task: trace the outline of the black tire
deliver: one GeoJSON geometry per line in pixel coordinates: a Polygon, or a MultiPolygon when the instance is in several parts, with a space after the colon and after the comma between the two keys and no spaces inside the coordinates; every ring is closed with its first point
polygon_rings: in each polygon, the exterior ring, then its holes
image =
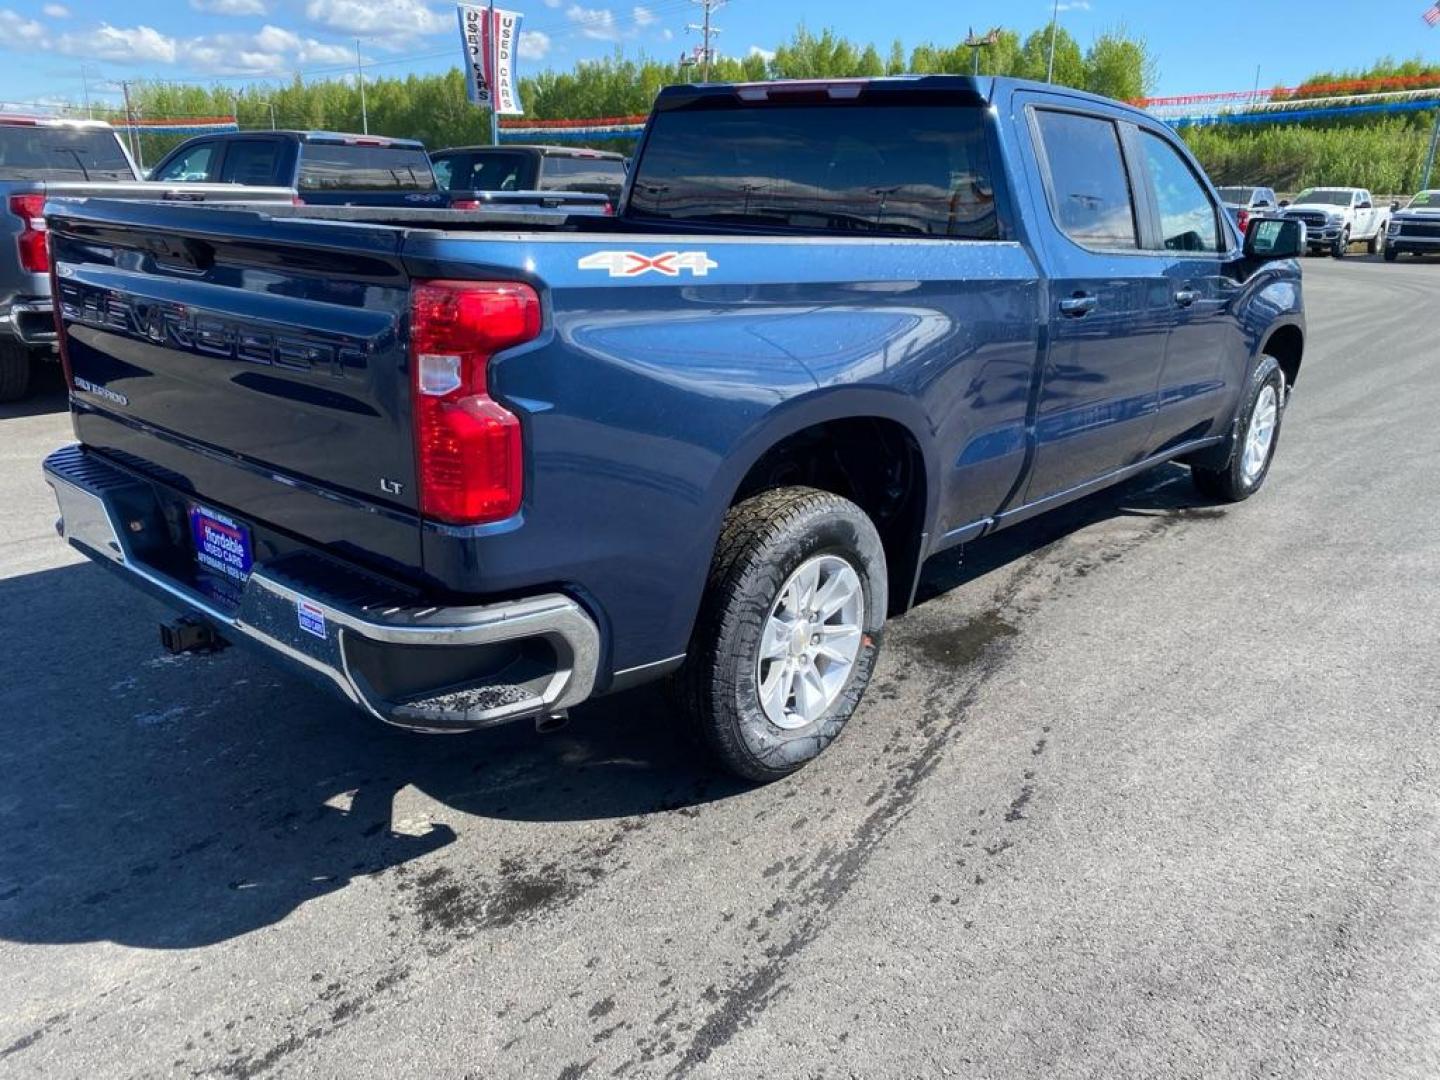
{"type": "Polygon", "coordinates": [[[1380,230],[1371,238],[1366,241],[1366,250],[1368,254],[1373,256],[1381,251],[1384,241],[1386,226],[1382,223],[1380,230]]]}
{"type": "Polygon", "coordinates": [[[1263,486],[1278,447],[1287,399],[1285,377],[1277,361],[1268,355],[1262,357],[1247,385],[1230,439],[1231,445],[1227,460],[1222,466],[1213,468],[1191,466],[1192,479],[1199,492],[1221,502],[1238,502],[1247,499],[1263,486]],[[1243,465],[1245,441],[1257,403],[1268,385],[1278,398],[1273,433],[1263,467],[1253,476],[1247,479],[1243,465]]]}
{"type": "Polygon", "coordinates": [[[12,402],[24,398],[29,392],[33,362],[31,352],[17,342],[7,341],[0,341],[0,402],[12,402]]]}
{"type": "Polygon", "coordinates": [[[887,574],[883,544],[871,520],[857,505],[837,495],[807,487],[788,487],[764,492],[731,507],[723,524],[685,664],[675,681],[681,704],[706,746],[727,769],[748,780],[764,783],[783,778],[815,758],[837,737],[857,707],[871,677],[879,650],[887,603],[887,574]],[[860,579],[864,604],[861,644],[846,684],[822,716],[806,727],[788,730],[771,722],[761,704],[759,691],[760,635],[781,590],[798,567],[819,555],[835,555],[849,563],[860,579]]]}
{"type": "Polygon", "coordinates": [[[1400,253],[1397,249],[1391,246],[1385,246],[1383,258],[1387,262],[1395,262],[1398,258],[1400,253]]]}
{"type": "Polygon", "coordinates": [[[1350,233],[1348,227],[1335,239],[1331,254],[1334,259],[1344,259],[1348,253],[1350,242],[1350,233]]]}

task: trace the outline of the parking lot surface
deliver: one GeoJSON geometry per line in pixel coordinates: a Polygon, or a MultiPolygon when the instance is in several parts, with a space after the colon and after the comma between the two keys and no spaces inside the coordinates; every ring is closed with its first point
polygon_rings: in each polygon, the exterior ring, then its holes
{"type": "Polygon", "coordinates": [[[154,629],[162,610],[59,544],[39,460],[70,436],[58,375],[37,400],[0,411],[0,726],[0,1077],[418,1075],[445,1077],[1433,1077],[1440,1073],[1440,667],[1440,350],[1434,326],[1440,264],[1305,261],[1310,344],[1267,488],[1239,507],[1208,506],[1174,466],[930,563],[919,609],[891,626],[877,680],[844,737],[813,766],[774,786],[750,790],[701,766],[658,693],[642,692],[588,704],[558,733],[517,727],[443,740],[388,731],[237,648],[209,658],[163,656],[154,629]]]}

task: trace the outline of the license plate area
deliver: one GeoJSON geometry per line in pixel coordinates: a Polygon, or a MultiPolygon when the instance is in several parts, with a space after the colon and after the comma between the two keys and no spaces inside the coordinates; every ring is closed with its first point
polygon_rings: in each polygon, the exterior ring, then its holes
{"type": "Polygon", "coordinates": [[[191,505],[189,512],[191,535],[195,550],[195,559],[200,569],[235,585],[244,584],[253,569],[253,546],[249,528],[232,517],[200,505],[191,505]]]}

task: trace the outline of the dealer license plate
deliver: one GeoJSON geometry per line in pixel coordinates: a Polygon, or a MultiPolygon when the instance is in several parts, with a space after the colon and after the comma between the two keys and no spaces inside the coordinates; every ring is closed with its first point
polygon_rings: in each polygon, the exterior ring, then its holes
{"type": "Polygon", "coordinates": [[[229,517],[199,505],[190,508],[190,523],[197,561],[200,566],[236,582],[245,582],[253,567],[253,552],[249,528],[229,517]]]}

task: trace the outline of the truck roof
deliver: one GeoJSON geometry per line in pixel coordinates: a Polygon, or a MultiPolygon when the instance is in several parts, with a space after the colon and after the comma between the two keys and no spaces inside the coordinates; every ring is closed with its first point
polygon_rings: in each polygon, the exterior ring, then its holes
{"type": "Polygon", "coordinates": [[[743,100],[761,101],[778,94],[821,92],[836,100],[848,100],[871,94],[926,97],[945,100],[953,104],[985,105],[1008,94],[1024,90],[1051,97],[1061,97],[1088,102],[1128,112],[1153,122],[1155,118],[1134,106],[1085,91],[1031,80],[999,76],[942,75],[900,75],[879,77],[799,79],[729,84],[713,83],[672,85],[661,90],[654,107],[657,112],[680,107],[704,98],[738,97],[743,100]]]}
{"type": "Polygon", "coordinates": [[[194,136],[194,138],[271,138],[278,137],[301,142],[362,145],[424,150],[424,144],[418,140],[376,135],[317,130],[281,129],[277,130],[258,129],[254,130],[219,132],[213,134],[194,136]]]}
{"type": "Polygon", "coordinates": [[[112,125],[103,120],[81,119],[62,117],[0,113],[0,126],[55,127],[65,127],[106,130],[113,130],[112,125]]]}
{"type": "Polygon", "coordinates": [[[431,157],[446,153],[494,151],[510,151],[537,152],[546,156],[561,156],[610,159],[624,161],[624,155],[616,152],[569,146],[545,144],[504,143],[499,145],[487,144],[448,147],[431,152],[431,157]]]}

